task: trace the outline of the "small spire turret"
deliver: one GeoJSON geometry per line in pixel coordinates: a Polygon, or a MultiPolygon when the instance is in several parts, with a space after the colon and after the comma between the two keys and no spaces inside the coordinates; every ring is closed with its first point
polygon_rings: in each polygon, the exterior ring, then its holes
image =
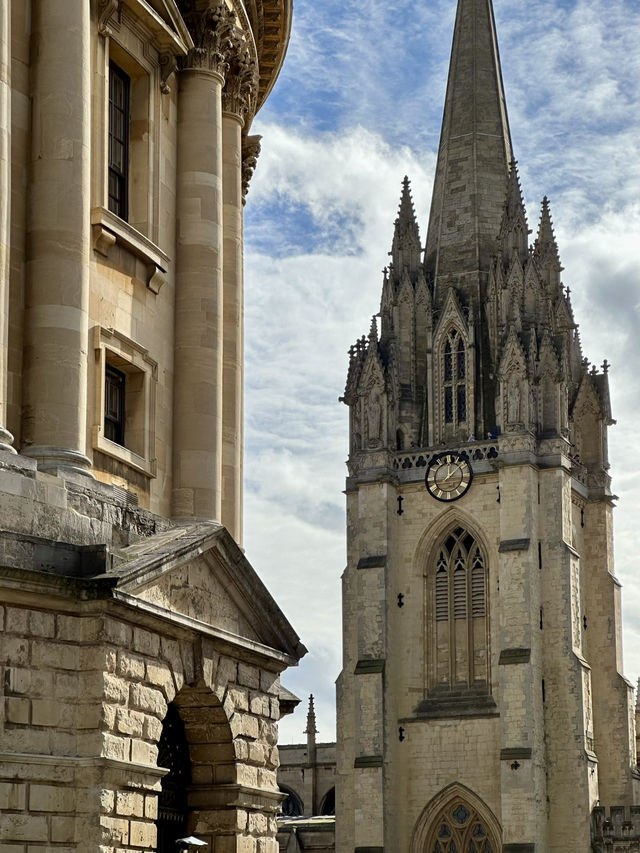
{"type": "Polygon", "coordinates": [[[400,276],[405,268],[411,273],[416,273],[420,265],[421,247],[419,231],[410,189],[410,181],[406,175],[403,180],[402,190],[398,214],[396,219],[391,253],[393,265],[398,276],[400,276]]]}
{"type": "Polygon", "coordinates": [[[554,232],[549,200],[546,195],[542,202],[540,219],[537,237],[534,246],[534,255],[542,274],[545,285],[560,287],[560,274],[562,270],[557,243],[554,232]]]}
{"type": "Polygon", "coordinates": [[[511,160],[510,169],[503,215],[499,235],[499,244],[506,267],[512,259],[515,253],[523,265],[528,257],[528,240],[529,230],[517,166],[517,161],[511,160]]]}

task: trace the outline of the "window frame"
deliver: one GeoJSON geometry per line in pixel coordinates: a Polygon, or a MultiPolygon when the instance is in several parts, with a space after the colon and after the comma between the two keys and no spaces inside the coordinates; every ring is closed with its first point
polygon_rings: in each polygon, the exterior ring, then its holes
{"type": "Polygon", "coordinates": [[[109,64],[107,150],[107,209],[124,221],[129,222],[129,180],[131,168],[130,160],[131,108],[131,77],[117,63],[110,59],[109,64]],[[116,104],[115,91],[117,82],[122,85],[122,105],[116,104]],[[122,147],[122,166],[118,163],[113,150],[117,145],[122,147]],[[122,116],[121,135],[116,128],[116,113],[122,116]],[[118,188],[118,195],[111,194],[112,177],[118,188]]]}
{"type": "Polygon", "coordinates": [[[157,461],[155,457],[155,442],[157,364],[144,347],[113,329],[105,329],[97,325],[94,329],[95,372],[95,410],[92,431],[92,448],[119,461],[150,478],[156,477],[157,461]],[[107,438],[105,429],[106,407],[106,377],[108,369],[125,375],[124,386],[124,409],[123,444],[107,438]]]}
{"type": "Polygon", "coordinates": [[[477,535],[460,521],[448,527],[439,537],[430,555],[425,578],[425,696],[429,697],[453,690],[485,691],[489,695],[491,686],[489,580],[490,580],[487,550],[477,535]],[[456,582],[455,562],[457,550],[461,544],[465,552],[464,583],[456,582]],[[476,638],[477,627],[481,627],[484,652],[484,676],[478,677],[477,653],[479,648],[476,638]],[[447,681],[440,679],[443,668],[439,655],[443,650],[443,639],[446,643],[447,681]],[[465,622],[463,658],[457,653],[460,640],[458,626],[465,622]],[[480,602],[478,575],[476,560],[478,554],[480,560],[482,585],[480,602]],[[467,674],[466,680],[457,680],[457,666],[464,666],[467,674]],[[450,550],[447,544],[452,537],[454,542],[450,550]],[[443,552],[446,548],[448,553],[443,564],[443,552]],[[481,626],[476,623],[477,618],[485,621],[481,626]],[[467,538],[472,539],[471,544],[466,545],[467,538]]]}

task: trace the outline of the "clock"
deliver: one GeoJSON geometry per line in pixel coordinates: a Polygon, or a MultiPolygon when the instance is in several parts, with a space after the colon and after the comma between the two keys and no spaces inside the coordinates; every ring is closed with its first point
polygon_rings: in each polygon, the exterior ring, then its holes
{"type": "Polygon", "coordinates": [[[466,493],[470,486],[473,478],[473,472],[468,457],[464,454],[453,451],[449,451],[433,456],[428,465],[425,478],[425,484],[428,492],[437,500],[447,502],[459,499],[466,493]]]}

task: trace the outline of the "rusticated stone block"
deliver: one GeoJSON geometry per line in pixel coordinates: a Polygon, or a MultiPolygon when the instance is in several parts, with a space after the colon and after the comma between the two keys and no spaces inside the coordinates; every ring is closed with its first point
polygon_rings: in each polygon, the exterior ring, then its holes
{"type": "Polygon", "coordinates": [[[26,801],[26,785],[17,783],[7,782],[0,782],[0,813],[7,810],[17,811],[25,809],[26,801]]]}
{"type": "Polygon", "coordinates": [[[28,663],[29,649],[29,645],[27,640],[19,638],[8,637],[4,637],[0,649],[0,664],[4,664],[12,666],[23,666],[28,663]]]}
{"type": "Polygon", "coordinates": [[[7,698],[5,701],[5,716],[7,722],[20,725],[29,725],[30,703],[28,699],[24,698],[7,698]]]}
{"type": "Polygon", "coordinates": [[[119,707],[116,712],[116,723],[115,727],[118,732],[136,737],[142,737],[144,716],[141,712],[134,711],[123,707],[119,707]]]}
{"type": "Polygon", "coordinates": [[[118,791],[116,795],[115,811],[118,816],[129,816],[142,817],[144,814],[144,796],[138,792],[128,791],[118,791]]]}
{"type": "Polygon", "coordinates": [[[140,628],[133,628],[133,646],[136,651],[154,657],[158,657],[160,650],[160,641],[157,635],[140,628]]]}
{"type": "Polygon", "coordinates": [[[101,816],[100,820],[101,832],[101,839],[103,843],[117,847],[128,844],[129,838],[129,821],[125,819],[101,816]]]}
{"type": "Polygon", "coordinates": [[[143,680],[145,673],[145,665],[144,658],[126,651],[118,651],[117,667],[117,671],[119,675],[132,680],[143,680]]]}
{"type": "Polygon", "coordinates": [[[151,822],[130,821],[130,834],[129,838],[131,846],[136,847],[144,848],[148,850],[156,848],[157,832],[155,824],[151,822]]]}
{"type": "Polygon", "coordinates": [[[46,811],[60,813],[75,811],[75,792],[72,788],[47,785],[31,784],[29,791],[29,806],[30,810],[39,812],[46,811]]]}
{"type": "Polygon", "coordinates": [[[155,715],[162,720],[166,714],[167,704],[163,694],[159,690],[147,687],[140,684],[132,684],[130,688],[130,701],[133,707],[155,715]]]}
{"type": "Polygon", "coordinates": [[[4,814],[0,823],[0,842],[6,839],[15,842],[22,841],[29,842],[39,842],[48,840],[48,829],[47,818],[42,816],[19,814],[4,814]]]}
{"type": "Polygon", "coordinates": [[[258,689],[260,686],[260,672],[257,667],[242,663],[238,663],[238,682],[242,685],[251,688],[258,689]]]}

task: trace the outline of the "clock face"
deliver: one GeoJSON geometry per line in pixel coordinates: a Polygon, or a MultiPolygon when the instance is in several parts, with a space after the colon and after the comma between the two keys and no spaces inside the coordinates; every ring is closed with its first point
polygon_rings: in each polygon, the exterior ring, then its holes
{"type": "Polygon", "coordinates": [[[463,496],[470,487],[473,477],[473,472],[467,456],[456,452],[445,452],[432,457],[427,468],[425,479],[426,487],[431,496],[440,501],[447,502],[455,500],[463,496]]]}

